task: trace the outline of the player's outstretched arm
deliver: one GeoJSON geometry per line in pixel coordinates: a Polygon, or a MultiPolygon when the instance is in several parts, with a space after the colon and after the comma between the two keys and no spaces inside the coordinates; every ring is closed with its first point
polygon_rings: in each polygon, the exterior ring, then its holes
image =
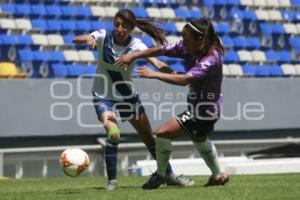
{"type": "Polygon", "coordinates": [[[85,35],[83,35],[75,36],[73,39],[73,43],[76,44],[86,44],[91,48],[93,48],[91,49],[95,48],[96,44],[96,40],[89,34],[85,35]]]}
{"type": "Polygon", "coordinates": [[[147,57],[155,57],[161,55],[162,53],[160,49],[160,47],[156,46],[145,50],[139,51],[132,53],[124,55],[121,56],[117,58],[114,65],[119,67],[128,65],[133,61],[138,58],[147,57]]]}
{"type": "Polygon", "coordinates": [[[168,83],[176,85],[180,85],[184,86],[192,82],[195,78],[189,75],[185,74],[170,74],[158,72],[156,72],[147,67],[140,67],[136,69],[136,70],[138,74],[144,77],[150,78],[154,78],[168,83]]]}
{"type": "Polygon", "coordinates": [[[168,64],[157,59],[158,58],[152,57],[148,57],[147,60],[157,68],[160,72],[165,73],[174,73],[174,72],[169,66],[168,68],[168,64]]]}

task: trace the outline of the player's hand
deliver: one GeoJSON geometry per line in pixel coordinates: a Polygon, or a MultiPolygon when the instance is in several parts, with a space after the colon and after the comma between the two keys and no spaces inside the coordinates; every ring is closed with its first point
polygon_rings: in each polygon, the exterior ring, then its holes
{"type": "Polygon", "coordinates": [[[87,39],[87,45],[88,45],[90,49],[94,49],[95,48],[97,44],[95,39],[91,37],[92,38],[87,39]]]}
{"type": "Polygon", "coordinates": [[[157,74],[158,73],[149,68],[145,66],[141,67],[136,68],[136,72],[141,76],[149,78],[155,78],[157,74]]]}
{"type": "Polygon", "coordinates": [[[133,60],[133,59],[130,54],[125,54],[127,55],[123,55],[117,58],[116,59],[114,65],[118,68],[124,68],[126,71],[128,67],[133,60]]]}

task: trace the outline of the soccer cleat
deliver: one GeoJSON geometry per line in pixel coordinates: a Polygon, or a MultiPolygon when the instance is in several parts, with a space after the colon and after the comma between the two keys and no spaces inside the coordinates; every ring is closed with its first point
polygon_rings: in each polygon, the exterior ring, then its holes
{"type": "Polygon", "coordinates": [[[155,189],[159,188],[160,186],[161,185],[166,183],[166,178],[156,173],[153,173],[148,181],[144,184],[143,183],[142,189],[148,190],[155,189]]]}
{"type": "Polygon", "coordinates": [[[177,176],[176,177],[174,173],[170,174],[172,175],[166,177],[166,184],[169,186],[183,186],[185,187],[194,185],[194,181],[193,180],[183,176],[184,175],[177,176]]]}
{"type": "Polygon", "coordinates": [[[109,180],[107,186],[105,188],[106,190],[111,191],[115,190],[119,188],[117,182],[117,180],[113,179],[114,180],[109,180]]]}
{"type": "Polygon", "coordinates": [[[229,180],[229,175],[225,173],[221,173],[218,176],[214,177],[210,177],[209,181],[203,186],[207,187],[212,186],[225,185],[229,180]]]}

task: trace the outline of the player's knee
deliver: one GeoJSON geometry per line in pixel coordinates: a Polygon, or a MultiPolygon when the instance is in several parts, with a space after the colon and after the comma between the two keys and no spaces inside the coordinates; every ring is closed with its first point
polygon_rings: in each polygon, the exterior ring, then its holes
{"type": "Polygon", "coordinates": [[[107,139],[110,143],[117,144],[120,142],[120,131],[118,127],[113,127],[109,129],[107,135],[107,139]]]}

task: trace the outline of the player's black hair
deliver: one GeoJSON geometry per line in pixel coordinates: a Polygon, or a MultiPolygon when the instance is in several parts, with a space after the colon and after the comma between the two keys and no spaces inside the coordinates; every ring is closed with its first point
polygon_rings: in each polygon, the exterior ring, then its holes
{"type": "Polygon", "coordinates": [[[165,36],[165,32],[160,28],[156,26],[153,24],[153,20],[145,19],[137,19],[135,15],[131,10],[127,9],[121,9],[116,13],[115,18],[116,20],[116,17],[119,17],[127,23],[130,27],[133,30],[136,26],[144,32],[151,36],[157,44],[165,44],[166,42],[165,36]]]}

